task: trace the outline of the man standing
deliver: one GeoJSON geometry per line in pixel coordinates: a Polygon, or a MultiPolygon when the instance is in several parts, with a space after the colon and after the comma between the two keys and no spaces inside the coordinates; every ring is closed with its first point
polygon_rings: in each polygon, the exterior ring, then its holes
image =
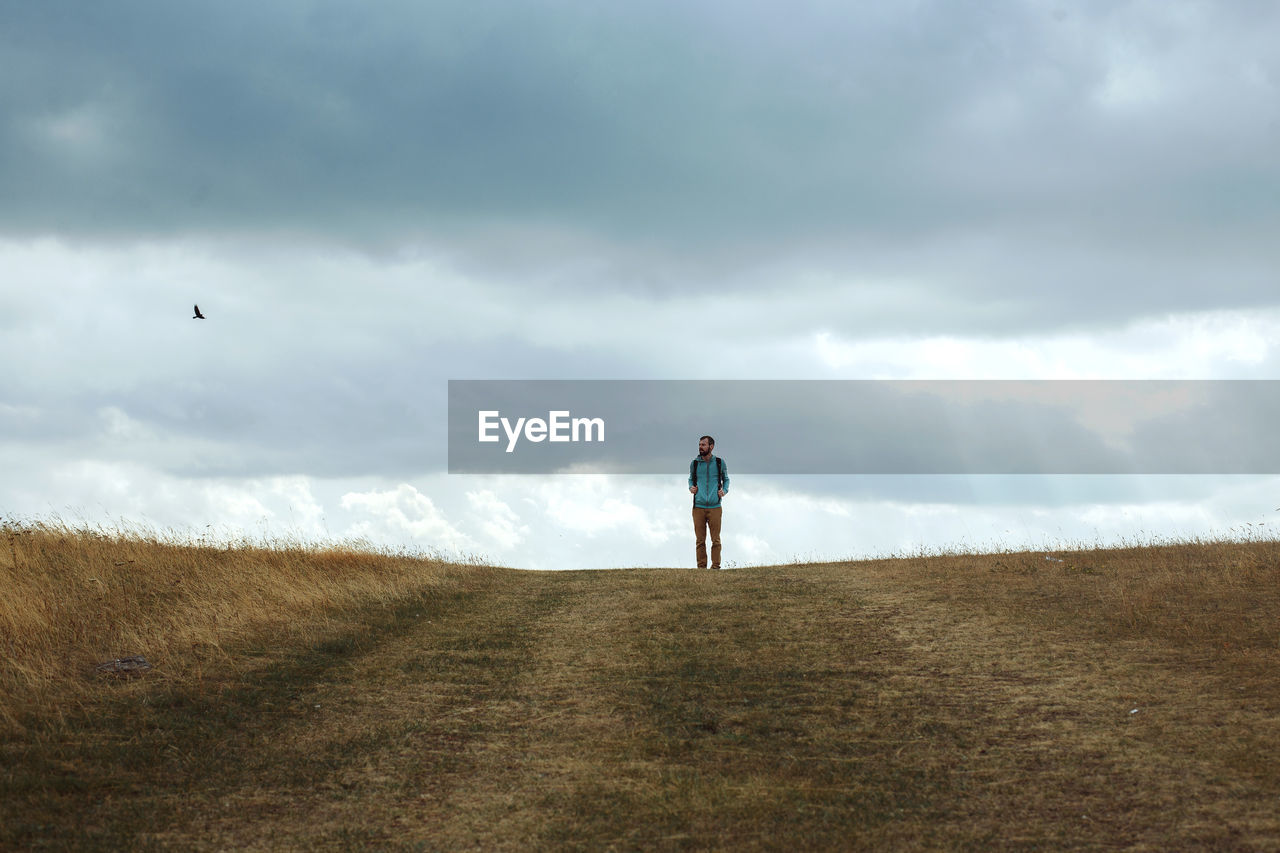
{"type": "Polygon", "coordinates": [[[699,442],[699,455],[691,462],[689,474],[689,490],[693,497],[693,518],[696,542],[696,556],[698,569],[707,568],[706,535],[709,527],[711,539],[711,569],[719,570],[721,566],[721,498],[727,494],[729,483],[727,467],[722,459],[712,454],[715,442],[711,436],[703,435],[699,442]]]}

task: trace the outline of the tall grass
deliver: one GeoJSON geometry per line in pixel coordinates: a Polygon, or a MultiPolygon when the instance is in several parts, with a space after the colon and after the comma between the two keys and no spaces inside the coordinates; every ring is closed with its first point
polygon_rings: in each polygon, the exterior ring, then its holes
{"type": "Polygon", "coordinates": [[[146,678],[191,682],[246,665],[246,650],[311,642],[333,630],[343,614],[355,607],[393,602],[415,594],[445,593],[482,574],[502,571],[489,567],[451,563],[435,557],[379,550],[360,542],[315,546],[294,542],[242,542],[210,546],[184,541],[175,535],[133,530],[120,534],[61,522],[0,522],[0,725],[20,726],[23,719],[56,717],[101,684],[94,664],[125,656],[144,655],[154,668],[146,678]]]}

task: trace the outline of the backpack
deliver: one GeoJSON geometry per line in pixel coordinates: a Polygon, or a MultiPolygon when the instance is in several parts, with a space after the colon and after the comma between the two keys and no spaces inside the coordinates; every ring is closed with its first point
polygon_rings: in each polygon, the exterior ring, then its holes
{"type": "MultiPolygon", "coordinates": [[[[722,461],[719,456],[714,456],[716,464],[717,476],[717,490],[723,489],[724,482],[723,467],[722,461]]],[[[697,466],[700,459],[696,458],[691,462],[690,473],[690,478],[693,479],[696,485],[698,484],[697,471],[697,466]]],[[[696,492],[693,496],[693,500],[696,506],[696,492]]]]}

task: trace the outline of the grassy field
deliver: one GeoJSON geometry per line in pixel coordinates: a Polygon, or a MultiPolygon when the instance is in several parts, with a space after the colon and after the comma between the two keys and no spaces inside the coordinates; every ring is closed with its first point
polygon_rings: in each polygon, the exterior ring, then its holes
{"type": "Polygon", "coordinates": [[[151,536],[118,537],[61,527],[11,525],[0,528],[0,848],[121,850],[800,849],[1280,850],[1280,543],[1264,541],[1182,543],[1056,553],[945,554],[876,561],[761,567],[715,573],[676,569],[534,573],[347,548],[252,545],[201,547],[151,536]],[[95,675],[96,662],[143,653],[155,669],[132,680],[95,675]]]}

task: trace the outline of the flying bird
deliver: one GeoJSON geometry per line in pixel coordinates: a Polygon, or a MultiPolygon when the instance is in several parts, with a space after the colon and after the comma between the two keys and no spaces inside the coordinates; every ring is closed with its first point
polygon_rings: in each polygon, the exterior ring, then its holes
{"type": "Polygon", "coordinates": [[[204,315],[201,312],[197,303],[194,307],[195,314],[192,319],[206,319],[204,315]]]}

